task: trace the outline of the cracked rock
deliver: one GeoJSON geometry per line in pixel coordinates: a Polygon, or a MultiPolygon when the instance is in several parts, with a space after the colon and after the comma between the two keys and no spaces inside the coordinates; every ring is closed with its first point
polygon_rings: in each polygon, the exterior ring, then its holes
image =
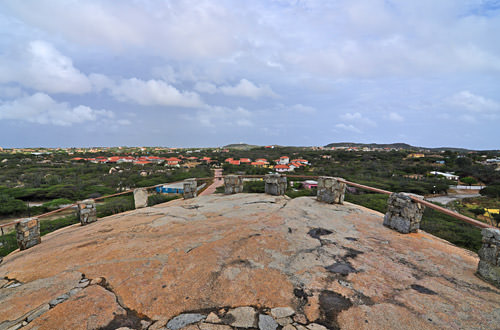
{"type": "Polygon", "coordinates": [[[167,327],[172,330],[178,330],[186,326],[187,325],[195,323],[205,319],[205,316],[200,314],[191,313],[187,313],[185,314],[181,314],[177,316],[172,319],[167,323],[167,327]]]}
{"type": "Polygon", "coordinates": [[[211,312],[207,317],[205,321],[209,323],[221,323],[221,319],[213,312],[211,312]]]}
{"type": "Polygon", "coordinates": [[[276,329],[278,326],[278,324],[271,316],[267,315],[260,314],[259,317],[258,326],[260,330],[276,330],[276,329]]]}
{"type": "Polygon", "coordinates": [[[65,301],[70,298],[69,294],[66,293],[50,301],[49,304],[51,308],[65,301]]]}
{"type": "Polygon", "coordinates": [[[308,325],[307,324],[307,328],[310,330],[327,330],[327,328],[326,327],[316,323],[312,323],[308,325]]]}
{"type": "Polygon", "coordinates": [[[284,318],[290,316],[291,316],[296,313],[295,312],[292,308],[288,307],[279,307],[271,309],[271,314],[275,319],[284,318]]]}
{"type": "Polygon", "coordinates": [[[49,310],[50,308],[49,304],[43,304],[36,309],[31,312],[28,316],[26,320],[28,321],[26,322],[30,322],[32,321],[41,315],[49,310]]]}
{"type": "Polygon", "coordinates": [[[229,326],[228,325],[216,324],[202,322],[199,326],[200,329],[203,330],[231,330],[233,329],[229,326]]]}
{"type": "Polygon", "coordinates": [[[293,323],[293,321],[291,317],[282,317],[284,318],[280,318],[276,319],[277,323],[282,326],[284,327],[285,326],[289,324],[293,323]]]}
{"type": "Polygon", "coordinates": [[[239,307],[229,311],[226,316],[229,320],[232,316],[233,321],[229,324],[235,327],[244,328],[253,328],[257,327],[256,312],[254,308],[250,307],[239,307]]]}

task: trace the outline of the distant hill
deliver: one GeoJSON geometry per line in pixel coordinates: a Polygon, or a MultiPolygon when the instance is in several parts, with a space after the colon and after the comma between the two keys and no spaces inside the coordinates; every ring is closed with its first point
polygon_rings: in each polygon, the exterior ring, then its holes
{"type": "Polygon", "coordinates": [[[243,143],[239,143],[241,144],[230,144],[223,147],[223,148],[230,149],[247,150],[255,148],[256,148],[260,147],[256,145],[251,145],[243,143]]]}
{"type": "Polygon", "coordinates": [[[334,147],[336,148],[341,147],[354,147],[361,148],[365,147],[372,148],[394,148],[406,150],[429,150],[438,152],[443,151],[447,151],[466,152],[472,150],[462,148],[444,147],[435,148],[421,147],[412,146],[408,144],[404,143],[381,144],[373,143],[364,143],[342,142],[337,143],[331,143],[325,146],[325,148],[329,148],[334,147]]]}

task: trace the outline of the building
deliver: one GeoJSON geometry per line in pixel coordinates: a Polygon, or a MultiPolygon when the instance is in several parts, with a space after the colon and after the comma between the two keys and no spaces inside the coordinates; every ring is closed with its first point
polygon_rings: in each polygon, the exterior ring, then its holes
{"type": "Polygon", "coordinates": [[[280,173],[283,172],[288,172],[293,171],[293,169],[289,169],[291,168],[287,165],[285,164],[279,164],[274,167],[275,171],[280,173]]]}
{"type": "Polygon", "coordinates": [[[181,183],[166,184],[162,186],[156,187],[156,191],[160,193],[164,193],[181,194],[183,193],[184,182],[179,182],[181,183]]]}
{"type": "Polygon", "coordinates": [[[317,186],[318,182],[314,180],[307,180],[303,182],[302,185],[305,189],[308,189],[317,188],[317,186]]]}
{"type": "Polygon", "coordinates": [[[288,164],[290,160],[288,156],[281,156],[278,162],[280,164],[284,165],[288,164]]]}
{"type": "Polygon", "coordinates": [[[407,158],[423,158],[426,156],[422,153],[412,153],[408,155],[407,158]]]}
{"type": "Polygon", "coordinates": [[[460,177],[451,173],[448,173],[436,171],[432,171],[429,173],[438,176],[442,176],[449,180],[458,181],[459,178],[460,177]]]}

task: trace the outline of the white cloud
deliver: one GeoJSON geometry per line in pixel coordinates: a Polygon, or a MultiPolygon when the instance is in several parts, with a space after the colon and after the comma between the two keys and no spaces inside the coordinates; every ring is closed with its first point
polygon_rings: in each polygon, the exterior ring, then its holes
{"type": "Polygon", "coordinates": [[[245,97],[254,99],[258,99],[264,97],[277,97],[278,95],[272,91],[270,87],[266,85],[260,85],[258,86],[248,80],[243,78],[237,84],[233,86],[229,85],[217,86],[215,84],[208,82],[197,82],[194,87],[194,89],[201,93],[214,94],[218,93],[229,96],[245,97]]]}
{"type": "Polygon", "coordinates": [[[217,93],[217,86],[211,83],[207,82],[197,82],[194,87],[195,90],[201,93],[213,94],[217,93]]]}
{"type": "Polygon", "coordinates": [[[203,106],[203,102],[197,93],[180,91],[172,85],[160,80],[150,80],[146,81],[135,78],[122,80],[110,89],[110,94],[118,100],[124,102],[131,102],[146,106],[157,105],[167,106],[188,107],[199,107],[203,106]]]}
{"type": "Polygon", "coordinates": [[[355,113],[346,113],[341,115],[340,118],[344,120],[366,125],[371,126],[376,126],[376,123],[372,120],[363,116],[361,113],[357,112],[355,113]]]}
{"type": "Polygon", "coordinates": [[[67,93],[80,94],[89,92],[91,89],[91,84],[87,77],[73,66],[72,60],[68,57],[62,54],[50,44],[43,41],[37,40],[29,43],[26,48],[19,50],[14,50],[10,54],[0,57],[0,83],[4,83],[15,82],[27,87],[37,90],[52,93],[67,93]]]}
{"type": "Polygon", "coordinates": [[[486,98],[482,96],[474,94],[469,91],[462,91],[455,94],[447,99],[448,104],[463,109],[470,111],[477,112],[485,112],[496,111],[500,110],[500,103],[491,99],[486,98]]]}
{"type": "Polygon", "coordinates": [[[66,102],[58,103],[48,95],[43,93],[36,93],[36,94],[0,104],[0,120],[4,119],[19,120],[40,124],[49,124],[61,126],[70,126],[74,124],[90,121],[96,121],[99,119],[109,119],[114,117],[114,113],[106,110],[95,110],[87,106],[80,105],[75,107],[70,107],[66,102]]]}
{"type": "Polygon", "coordinates": [[[218,126],[227,126],[250,127],[254,125],[251,119],[253,113],[241,107],[234,109],[218,106],[206,106],[203,110],[199,110],[193,115],[184,115],[183,118],[187,120],[200,123],[202,126],[214,128],[218,126]]]}
{"type": "Polygon", "coordinates": [[[395,112],[390,112],[388,116],[388,119],[395,122],[400,122],[404,121],[404,117],[399,114],[395,112]]]}
{"type": "Polygon", "coordinates": [[[102,74],[91,73],[88,77],[92,85],[93,90],[97,92],[99,92],[105,89],[112,89],[115,85],[114,81],[108,77],[102,74]]]}
{"type": "Polygon", "coordinates": [[[348,124],[340,123],[335,125],[336,128],[344,130],[349,131],[356,133],[362,133],[362,131],[351,124],[348,124]]]}
{"type": "Polygon", "coordinates": [[[246,79],[241,79],[239,83],[235,86],[231,86],[227,85],[219,87],[220,92],[225,95],[232,96],[246,97],[256,99],[263,97],[277,97],[277,94],[273,92],[269,86],[264,85],[258,86],[246,79]]]}

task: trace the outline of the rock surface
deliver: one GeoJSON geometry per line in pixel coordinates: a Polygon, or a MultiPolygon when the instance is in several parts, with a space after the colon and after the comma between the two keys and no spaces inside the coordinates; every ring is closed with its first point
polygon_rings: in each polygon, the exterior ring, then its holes
{"type": "Polygon", "coordinates": [[[21,329],[116,329],[122,327],[139,329],[147,323],[150,329],[160,328],[181,314],[201,314],[204,318],[213,311],[221,321],[219,327],[202,319],[184,327],[190,329],[225,330],[236,321],[236,310],[243,311],[255,328],[263,314],[297,329],[424,329],[493,328],[500,324],[500,290],[483,281],[474,274],[478,264],[478,255],[454,246],[422,231],[403,235],[383,226],[382,214],[348,203],[342,205],[321,203],[312,198],[304,197],[291,200],[286,197],[260,194],[236,194],[203,196],[186,200],[177,200],[108,217],[85,226],[76,225],[59,230],[43,237],[42,243],[24,251],[16,251],[5,257],[0,267],[0,278],[4,280],[0,292],[0,330],[14,324],[22,324],[30,313],[47,304],[50,308],[21,329]],[[288,308],[292,315],[276,318],[270,313],[273,308],[288,308]],[[66,298],[54,305],[59,296],[66,298]]]}

